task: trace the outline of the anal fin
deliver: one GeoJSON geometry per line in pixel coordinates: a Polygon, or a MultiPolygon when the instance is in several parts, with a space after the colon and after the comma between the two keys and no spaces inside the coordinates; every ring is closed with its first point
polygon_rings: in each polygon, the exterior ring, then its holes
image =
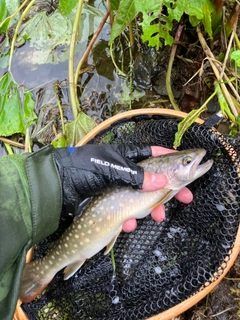
{"type": "Polygon", "coordinates": [[[108,244],[106,247],[105,252],[104,250],[104,255],[108,254],[113,247],[119,235],[122,230],[122,226],[118,231],[117,233],[108,244]]]}
{"type": "Polygon", "coordinates": [[[82,260],[81,260],[71,264],[67,266],[64,270],[64,280],[66,280],[73,276],[82,265],[84,264],[85,260],[86,259],[82,260]]]}

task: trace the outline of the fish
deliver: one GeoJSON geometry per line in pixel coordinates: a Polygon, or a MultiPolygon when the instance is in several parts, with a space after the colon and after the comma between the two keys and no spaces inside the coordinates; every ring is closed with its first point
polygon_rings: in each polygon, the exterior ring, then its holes
{"type": "Polygon", "coordinates": [[[146,217],[155,207],[168,201],[181,189],[207,172],[211,167],[213,163],[211,159],[201,164],[200,163],[207,152],[203,149],[191,149],[167,154],[155,157],[151,157],[138,163],[144,170],[156,173],[162,173],[166,175],[168,179],[166,186],[162,189],[149,192],[144,192],[140,190],[135,190],[128,186],[125,187],[115,186],[108,191],[95,196],[90,203],[79,217],[75,217],[72,223],[59,239],[54,244],[48,253],[41,259],[35,260],[29,263],[24,267],[20,290],[20,301],[27,303],[36,298],[51,281],[57,272],[64,268],[64,281],[73,276],[78,269],[84,264],[85,260],[90,258],[106,247],[104,254],[108,253],[114,245],[122,229],[123,222],[131,218],[140,219],[146,217]]]}

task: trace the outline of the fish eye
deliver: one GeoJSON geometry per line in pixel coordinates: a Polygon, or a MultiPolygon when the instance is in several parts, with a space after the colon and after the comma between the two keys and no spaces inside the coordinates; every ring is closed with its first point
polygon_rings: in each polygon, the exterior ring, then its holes
{"type": "Polygon", "coordinates": [[[189,156],[187,156],[183,158],[182,162],[183,166],[189,165],[192,161],[192,158],[189,156]]]}

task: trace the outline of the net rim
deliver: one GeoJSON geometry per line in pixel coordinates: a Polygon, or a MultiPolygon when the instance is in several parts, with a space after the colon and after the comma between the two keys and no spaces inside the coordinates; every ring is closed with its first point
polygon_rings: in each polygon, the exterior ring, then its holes
{"type": "MultiPolygon", "coordinates": [[[[167,310],[145,320],[169,320],[179,315],[187,310],[196,304],[201,300],[214,289],[217,285],[226,275],[230,269],[233,265],[237,257],[240,252],[240,226],[239,226],[234,245],[231,251],[230,257],[226,267],[226,263],[224,263],[224,270],[222,274],[213,282],[209,285],[205,287],[184,301],[167,310]]],[[[152,116],[156,115],[163,116],[170,116],[181,119],[185,118],[187,115],[187,113],[180,111],[170,109],[160,108],[145,108],[141,109],[137,109],[124,112],[116,115],[104,121],[98,125],[94,128],[79,141],[76,146],[82,146],[86,144],[98,134],[102,131],[108,128],[117,121],[134,117],[144,115],[152,116]]],[[[199,124],[203,124],[205,122],[201,119],[197,117],[195,123],[199,124]]]]}
{"type": "MultiPolygon", "coordinates": [[[[233,246],[231,250],[230,258],[226,266],[226,263],[223,263],[224,267],[223,273],[213,282],[207,286],[201,289],[193,295],[187,299],[171,308],[151,317],[145,320],[169,320],[179,315],[198,303],[201,300],[215,288],[226,275],[230,269],[233,265],[236,259],[240,252],[240,226],[239,226],[235,241],[233,246]]],[[[144,115],[152,116],[156,115],[163,116],[171,116],[176,118],[183,119],[188,114],[181,111],[176,111],[171,109],[157,108],[146,108],[144,109],[139,109],[127,111],[116,115],[104,121],[98,125],[94,128],[79,141],[75,146],[82,146],[86,144],[98,134],[109,127],[117,121],[134,117],[144,115]]],[[[15,320],[29,320],[25,313],[24,313],[20,306],[21,302],[19,299],[14,319],[15,320]]],[[[28,253],[26,258],[27,262],[30,262],[33,251],[33,248],[31,248],[28,253]]],[[[198,124],[202,124],[205,122],[199,118],[194,121],[198,124]]]]}
{"type": "MultiPolygon", "coordinates": [[[[123,112],[112,117],[106,120],[99,124],[95,127],[80,140],[76,145],[77,146],[82,146],[89,142],[92,139],[99,133],[103,130],[107,129],[109,127],[117,121],[142,115],[155,116],[157,115],[162,116],[171,116],[176,118],[182,119],[187,116],[187,113],[180,111],[170,109],[160,108],[145,108],[141,109],[137,109],[123,112]]],[[[195,122],[199,124],[203,124],[204,122],[201,118],[197,118],[195,122]]]]}

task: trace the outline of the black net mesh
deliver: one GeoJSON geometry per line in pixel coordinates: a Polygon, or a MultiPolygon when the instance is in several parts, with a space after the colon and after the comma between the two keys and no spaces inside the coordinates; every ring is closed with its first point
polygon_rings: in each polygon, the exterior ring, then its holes
{"type": "MultiPolygon", "coordinates": [[[[189,186],[194,195],[194,200],[189,205],[184,205],[173,199],[166,204],[166,220],[161,223],[156,223],[149,217],[139,221],[137,230],[129,234],[121,233],[114,247],[114,253],[116,264],[116,274],[114,275],[110,255],[104,256],[102,252],[89,259],[74,276],[67,281],[63,281],[63,272],[59,272],[43,293],[32,302],[22,306],[30,319],[144,319],[168,309],[183,301],[217,278],[223,271],[223,263],[229,260],[238,229],[240,213],[239,205],[240,201],[240,189],[239,178],[240,172],[239,143],[226,140],[214,130],[194,124],[184,136],[180,149],[197,148],[205,148],[207,152],[204,161],[210,158],[214,159],[214,164],[210,171],[189,186]]],[[[172,148],[174,137],[179,120],[171,117],[155,116],[140,116],[120,121],[94,138],[90,143],[94,144],[105,143],[117,143],[133,144],[144,143],[172,148]]],[[[42,256],[47,248],[48,242],[59,236],[59,231],[36,247],[34,259],[42,256]]]]}

